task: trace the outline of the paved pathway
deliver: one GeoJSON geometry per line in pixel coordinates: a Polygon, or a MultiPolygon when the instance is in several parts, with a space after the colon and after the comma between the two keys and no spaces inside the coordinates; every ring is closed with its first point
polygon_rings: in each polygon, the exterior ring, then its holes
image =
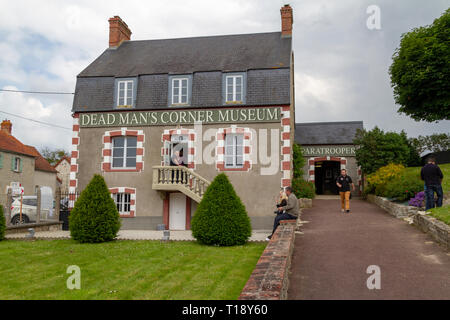
{"type": "MultiPolygon", "coordinates": [[[[163,231],[149,230],[120,230],[118,236],[118,240],[161,240],[163,236],[163,231]]],[[[35,239],[66,239],[70,238],[70,231],[41,231],[35,233],[35,239]]],[[[191,231],[170,231],[170,239],[177,241],[191,241],[195,240],[192,236],[191,231]]],[[[265,241],[266,237],[271,233],[271,230],[254,230],[251,237],[248,241],[265,241]]],[[[28,233],[21,233],[19,234],[12,234],[6,235],[6,239],[22,239],[26,238],[28,233]]]]}
{"type": "Polygon", "coordinates": [[[378,207],[362,200],[351,200],[351,214],[341,214],[339,200],[314,200],[313,208],[304,210],[300,220],[310,221],[299,228],[304,234],[296,234],[295,246],[292,260],[288,295],[290,299],[450,299],[450,254],[432,240],[429,236],[403,220],[394,218],[378,207]],[[378,265],[381,271],[381,290],[369,290],[366,284],[370,274],[365,273],[369,265],[378,265]]]}

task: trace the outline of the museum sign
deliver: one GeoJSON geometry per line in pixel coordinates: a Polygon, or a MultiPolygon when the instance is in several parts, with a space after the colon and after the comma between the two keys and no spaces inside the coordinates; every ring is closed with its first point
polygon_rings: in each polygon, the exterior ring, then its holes
{"type": "Polygon", "coordinates": [[[225,109],[223,108],[203,110],[205,109],[195,110],[151,111],[103,112],[101,113],[85,113],[81,114],[79,123],[81,127],[103,127],[126,126],[152,126],[182,124],[193,124],[200,121],[204,124],[227,123],[281,122],[281,111],[279,107],[274,108],[231,108],[225,109]]]}
{"type": "Polygon", "coordinates": [[[308,157],[315,156],[313,157],[322,156],[355,156],[355,152],[356,148],[355,146],[342,145],[344,146],[318,146],[306,147],[302,147],[303,152],[303,156],[308,157]]]}

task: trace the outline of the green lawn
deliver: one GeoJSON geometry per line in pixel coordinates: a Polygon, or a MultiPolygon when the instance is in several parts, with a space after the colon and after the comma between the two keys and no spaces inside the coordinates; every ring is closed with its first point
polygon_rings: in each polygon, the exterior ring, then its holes
{"type": "Polygon", "coordinates": [[[196,242],[179,242],[161,243],[157,241],[116,241],[100,244],[79,244],[73,240],[33,241],[22,241],[6,240],[0,242],[0,299],[180,299],[237,299],[267,243],[249,243],[243,246],[227,247],[213,247],[200,245],[196,242]],[[67,290],[66,282],[69,276],[66,272],[69,265],[78,265],[81,270],[81,290],[67,290]]]}
{"type": "Polygon", "coordinates": [[[450,205],[446,205],[438,208],[434,208],[429,210],[431,212],[431,216],[432,216],[440,220],[449,225],[450,225],[450,205]]]}

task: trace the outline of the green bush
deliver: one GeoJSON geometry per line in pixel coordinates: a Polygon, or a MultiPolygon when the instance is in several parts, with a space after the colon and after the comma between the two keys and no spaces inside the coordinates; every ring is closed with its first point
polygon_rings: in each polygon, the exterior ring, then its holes
{"type": "Polygon", "coordinates": [[[404,170],[398,178],[392,180],[384,186],[384,188],[382,196],[390,198],[394,198],[400,201],[405,201],[415,196],[415,194],[419,192],[424,190],[424,182],[420,178],[420,176],[415,173],[404,170]]]}
{"type": "Polygon", "coordinates": [[[4,206],[0,205],[0,240],[3,240],[5,236],[6,223],[4,213],[3,207],[4,206]]]}
{"type": "Polygon", "coordinates": [[[293,146],[293,175],[294,179],[297,178],[301,178],[303,175],[303,166],[305,165],[306,161],[306,160],[303,155],[303,150],[300,144],[294,143],[293,146]]]}
{"type": "Polygon", "coordinates": [[[95,174],[91,181],[82,192],[73,209],[70,214],[69,221],[69,227],[72,238],[83,243],[95,243],[109,241],[113,240],[116,236],[120,228],[120,217],[113,199],[102,176],[95,174]]]}
{"type": "Polygon", "coordinates": [[[293,191],[297,198],[304,198],[313,199],[315,196],[315,184],[312,182],[306,181],[302,178],[294,178],[292,182],[292,185],[293,191]]]}
{"type": "Polygon", "coordinates": [[[251,235],[251,224],[244,205],[241,200],[237,195],[227,176],[223,173],[218,175],[207,189],[201,201],[198,206],[191,223],[192,235],[201,243],[209,245],[229,246],[246,244],[245,243],[251,235]]]}

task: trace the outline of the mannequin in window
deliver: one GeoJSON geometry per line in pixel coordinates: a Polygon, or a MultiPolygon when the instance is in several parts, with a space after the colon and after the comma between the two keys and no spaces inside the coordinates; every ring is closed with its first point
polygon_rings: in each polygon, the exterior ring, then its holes
{"type": "MultiPolygon", "coordinates": [[[[183,149],[178,147],[178,144],[174,149],[171,159],[171,165],[174,166],[186,166],[185,159],[183,156],[183,149]]],[[[180,175],[178,170],[176,174],[173,170],[172,174],[172,178],[174,181],[174,183],[178,183],[183,181],[184,179],[183,172],[180,172],[180,175]]]]}
{"type": "Polygon", "coordinates": [[[172,166],[186,166],[184,157],[183,156],[183,150],[177,150],[175,149],[173,153],[171,158],[172,166]]]}

